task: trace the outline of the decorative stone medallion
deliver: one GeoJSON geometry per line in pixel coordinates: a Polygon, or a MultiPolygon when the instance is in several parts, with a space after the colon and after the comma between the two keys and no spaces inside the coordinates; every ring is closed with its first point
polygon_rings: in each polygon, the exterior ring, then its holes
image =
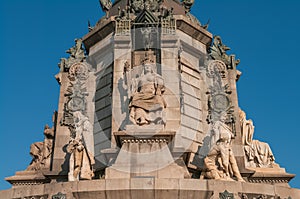
{"type": "Polygon", "coordinates": [[[85,110],[86,104],[85,99],[77,96],[73,96],[75,97],[69,99],[66,105],[68,110],[72,111],[72,112],[85,110]]]}
{"type": "Polygon", "coordinates": [[[227,70],[225,69],[227,69],[226,65],[223,61],[219,60],[211,60],[208,64],[207,70],[207,74],[210,78],[211,77],[215,75],[217,74],[215,73],[219,73],[222,78],[226,78],[227,74],[227,70]]]}
{"type": "Polygon", "coordinates": [[[227,95],[222,93],[218,93],[213,95],[212,94],[211,106],[214,111],[219,112],[225,111],[229,109],[227,108],[230,108],[230,99],[226,96],[227,95]]]}
{"type": "Polygon", "coordinates": [[[83,62],[79,62],[74,64],[70,67],[69,74],[69,78],[72,82],[73,81],[76,79],[84,81],[85,80],[88,78],[89,70],[88,66],[84,63],[83,62]]]}

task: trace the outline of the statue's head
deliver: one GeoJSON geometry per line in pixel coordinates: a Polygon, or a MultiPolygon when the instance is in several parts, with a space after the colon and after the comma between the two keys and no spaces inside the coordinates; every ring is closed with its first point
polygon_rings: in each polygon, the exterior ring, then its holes
{"type": "Polygon", "coordinates": [[[47,123],[44,128],[44,130],[50,129],[49,125],[47,123]]]}
{"type": "Polygon", "coordinates": [[[226,112],[222,112],[220,115],[220,121],[224,123],[225,121],[226,123],[227,117],[227,113],[226,112]]]}
{"type": "Polygon", "coordinates": [[[154,64],[149,63],[145,63],[147,64],[144,64],[144,74],[151,73],[155,72],[154,71],[153,66],[154,68],[154,64]]]}
{"type": "Polygon", "coordinates": [[[142,62],[143,70],[144,74],[150,73],[154,73],[156,70],[156,65],[154,61],[152,61],[154,60],[150,58],[148,52],[146,52],[145,55],[144,61],[143,59],[142,62]]]}
{"type": "Polygon", "coordinates": [[[240,107],[239,110],[239,116],[241,120],[244,119],[246,119],[246,114],[240,107]]]}
{"type": "Polygon", "coordinates": [[[42,150],[43,146],[43,143],[41,142],[38,142],[31,144],[30,149],[30,154],[32,157],[36,157],[37,158],[40,154],[42,150]]]}

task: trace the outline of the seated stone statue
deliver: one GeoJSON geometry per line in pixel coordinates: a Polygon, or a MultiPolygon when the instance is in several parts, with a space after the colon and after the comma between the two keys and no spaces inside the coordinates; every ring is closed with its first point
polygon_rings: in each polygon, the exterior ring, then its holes
{"type": "Polygon", "coordinates": [[[45,137],[43,142],[36,142],[30,145],[30,154],[33,158],[30,164],[27,168],[26,170],[29,171],[36,171],[41,170],[50,169],[51,159],[51,158],[53,151],[53,150],[54,128],[50,128],[47,124],[44,129],[44,135],[45,137]]]}
{"type": "Polygon", "coordinates": [[[226,115],[222,115],[219,122],[218,120],[213,124],[214,138],[217,139],[216,143],[212,146],[208,154],[204,159],[204,171],[201,175],[209,179],[226,180],[232,181],[234,175],[238,181],[244,181],[240,174],[234,155],[231,148],[231,140],[234,135],[229,127],[225,123],[226,115]]]}
{"type": "Polygon", "coordinates": [[[140,125],[155,124],[164,124],[163,110],[166,106],[166,103],[162,95],[164,91],[164,82],[162,77],[156,73],[155,74],[153,67],[156,66],[152,63],[144,63],[143,66],[143,71],[140,77],[133,80],[132,84],[133,88],[132,97],[129,105],[130,113],[130,121],[134,124],[140,125]]]}
{"type": "Polygon", "coordinates": [[[69,181],[77,181],[81,179],[91,180],[94,175],[93,170],[93,165],[95,164],[94,157],[91,147],[93,147],[92,138],[93,140],[93,132],[92,127],[87,117],[83,115],[80,111],[75,111],[77,112],[73,113],[74,118],[75,134],[76,132],[75,138],[71,138],[67,147],[67,151],[71,154],[70,158],[69,167],[69,173],[68,175],[69,181]]]}
{"type": "Polygon", "coordinates": [[[278,167],[278,166],[275,162],[274,164],[275,159],[270,147],[268,143],[262,142],[258,140],[253,140],[254,130],[254,126],[252,120],[248,120],[247,121],[245,112],[240,109],[239,113],[240,119],[241,131],[242,135],[242,139],[244,146],[245,151],[248,161],[248,165],[251,167],[269,168],[278,167]]]}
{"type": "Polygon", "coordinates": [[[43,142],[36,142],[30,145],[30,155],[32,156],[32,160],[30,164],[27,168],[26,170],[29,171],[36,171],[41,170],[42,154],[43,154],[42,149],[43,151],[43,142]]]}

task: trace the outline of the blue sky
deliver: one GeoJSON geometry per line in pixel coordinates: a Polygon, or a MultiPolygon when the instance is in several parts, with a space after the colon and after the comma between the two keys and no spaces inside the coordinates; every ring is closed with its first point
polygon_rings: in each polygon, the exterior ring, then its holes
{"type": "MultiPolygon", "coordinates": [[[[239,0],[197,0],[191,12],[198,17],[203,24],[210,20],[209,31],[222,37],[223,41],[241,61],[238,68],[244,73],[238,83],[239,104],[247,113],[248,118],[253,119],[256,127],[255,138],[269,143],[275,155],[276,161],[289,172],[298,175],[289,185],[300,188],[300,162],[299,157],[300,147],[299,113],[300,85],[299,81],[300,69],[299,58],[300,12],[300,1],[292,0],[279,1],[239,0]]],[[[0,85],[1,89],[0,106],[0,150],[1,163],[0,168],[0,190],[7,189],[11,186],[4,181],[5,177],[14,175],[14,172],[24,170],[30,162],[29,147],[31,143],[43,140],[43,129],[45,124],[50,124],[53,111],[57,109],[59,87],[54,77],[58,70],[57,64],[60,58],[66,56],[65,51],[74,44],[74,39],[82,37],[88,32],[87,25],[89,19],[93,25],[103,15],[97,0],[1,0],[0,5],[0,23],[1,27],[0,36],[1,50],[0,85]]]]}

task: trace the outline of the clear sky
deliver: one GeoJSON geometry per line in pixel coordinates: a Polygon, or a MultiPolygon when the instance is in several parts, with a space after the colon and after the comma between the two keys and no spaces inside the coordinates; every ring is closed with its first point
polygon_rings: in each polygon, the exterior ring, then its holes
{"type": "MultiPolygon", "coordinates": [[[[210,19],[209,31],[216,35],[220,35],[227,46],[231,47],[231,52],[237,55],[241,62],[238,68],[243,74],[238,83],[239,104],[246,111],[248,118],[252,119],[256,127],[255,138],[269,143],[275,155],[276,161],[289,172],[298,175],[290,182],[290,186],[300,188],[300,121],[299,115],[300,84],[299,43],[300,27],[300,1],[294,0],[228,0],[224,1],[216,0],[196,0],[192,12],[204,24],[210,19]]],[[[54,77],[59,70],[57,64],[61,57],[66,57],[65,50],[73,46],[75,38],[80,38],[88,32],[87,25],[89,19],[93,25],[103,14],[97,0],[1,0],[0,5],[0,42],[1,46],[0,85],[1,89],[0,108],[0,190],[7,189],[11,186],[4,181],[5,177],[14,175],[14,172],[26,169],[31,160],[29,149],[31,143],[43,140],[43,129],[45,124],[51,125],[52,112],[57,109],[59,87],[54,77]]]]}

